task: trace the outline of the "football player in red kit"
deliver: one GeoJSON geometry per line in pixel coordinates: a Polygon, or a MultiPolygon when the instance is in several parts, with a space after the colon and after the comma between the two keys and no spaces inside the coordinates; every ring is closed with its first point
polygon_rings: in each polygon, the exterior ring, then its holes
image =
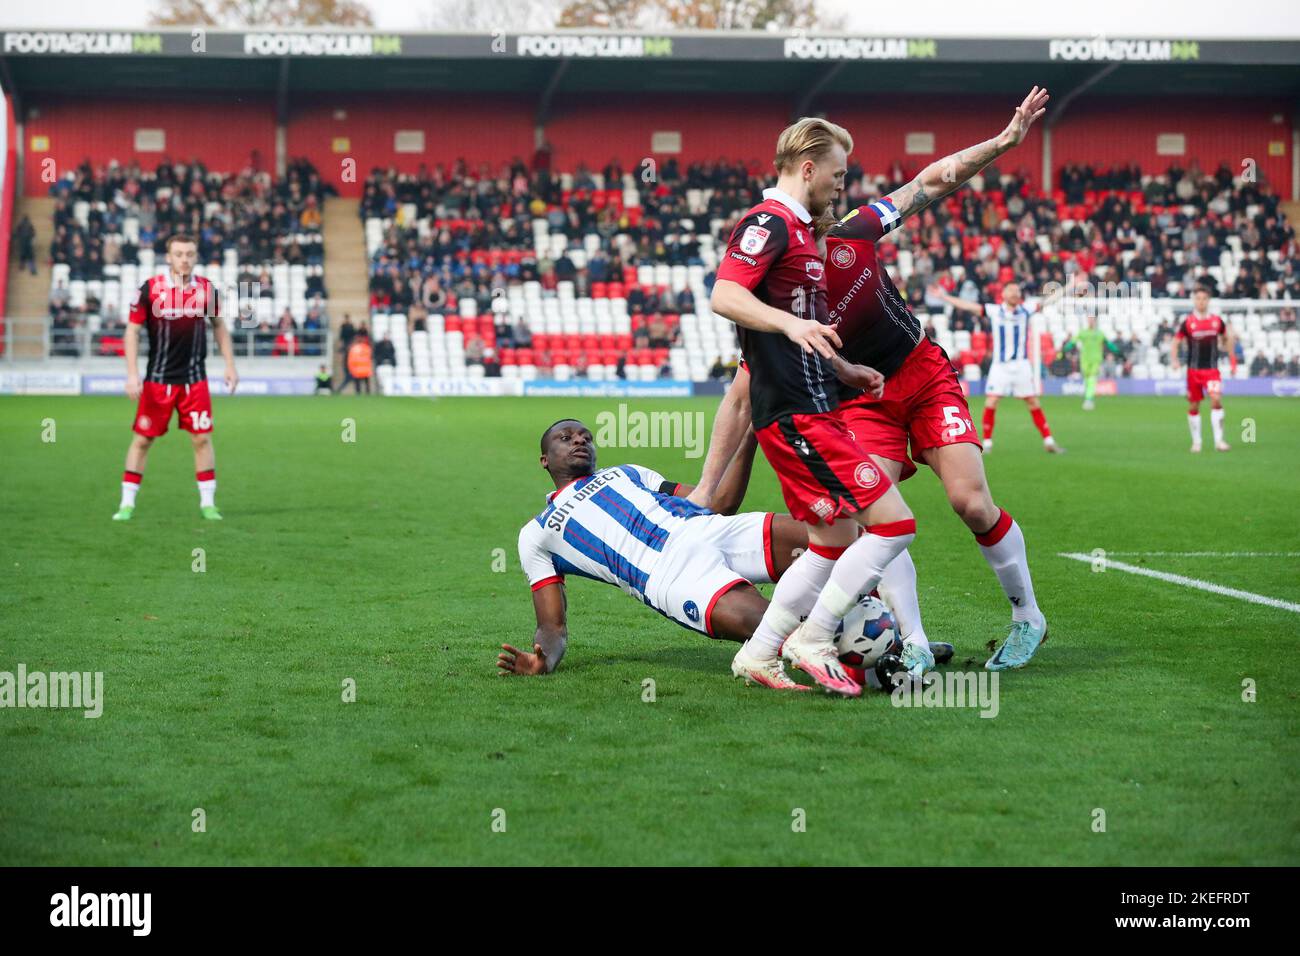
{"type": "Polygon", "coordinates": [[[193,237],[173,234],[166,242],[167,271],[144,281],[131,308],[125,339],[128,399],[138,402],[133,428],[135,435],[127,453],[119,509],[112,518],[122,522],[132,517],[149,450],[154,440],[167,432],[173,411],[178,415],[180,427],[191,434],[202,517],[208,520],[222,520],[215,504],[216,479],[211,434],[213,428],[212,411],[205,366],[207,350],[206,323],[210,321],[225,363],[224,381],[232,395],[238,383],[230,334],[220,315],[221,305],[218,289],[207,279],[194,275],[198,247],[193,237]],[[143,383],[138,370],[139,331],[143,325],[149,332],[149,356],[143,383]]]}
{"type": "MultiPolygon", "coordinates": [[[[1044,113],[1048,94],[1035,86],[1000,135],[927,166],[912,182],[882,199],[853,210],[828,232],[826,253],[829,316],[842,344],[842,358],[885,374],[884,394],[877,398],[845,387],[836,414],[860,445],[867,448],[887,479],[898,482],[916,471],[912,458],[927,463],[943,482],[952,507],[972,531],[1012,606],[1010,634],[985,665],[990,671],[1025,666],[1046,636],[1047,624],[1034,596],[1023,533],[1015,521],[993,502],[982,465],[981,446],[957,377],[944,351],[926,337],[876,257],[875,244],[908,218],[963,184],[994,159],[1022,142],[1031,124],[1044,113]]],[[[719,412],[704,473],[690,500],[705,505],[742,435],[740,410],[750,403],[745,379],[738,375],[719,412]]]]}
{"type": "Polygon", "coordinates": [[[1187,344],[1187,395],[1189,403],[1188,420],[1192,438],[1191,452],[1198,453],[1202,450],[1200,404],[1207,393],[1210,397],[1212,429],[1216,450],[1225,451],[1230,449],[1223,436],[1224,409],[1222,402],[1221,378],[1218,363],[1221,352],[1231,355],[1233,346],[1229,328],[1220,316],[1209,312],[1210,294],[1206,288],[1198,286],[1193,295],[1193,312],[1185,316],[1178,329],[1171,355],[1171,371],[1179,370],[1179,343],[1185,340],[1187,344]]]}
{"type": "Polygon", "coordinates": [[[914,537],[915,521],[895,487],[834,414],[842,382],[861,376],[855,390],[880,387],[884,380],[872,370],[846,365],[834,350],[842,343],[828,324],[825,267],[816,239],[814,221],[824,215],[842,187],[852,140],[843,128],[820,118],[803,118],[780,133],[776,150],[777,185],[735,225],[718,270],[711,300],[713,310],[737,323],[752,385],[751,421],[756,437],[777,474],[790,515],[806,524],[809,546],[779,581],[761,622],[731,663],[734,676],[780,690],[796,686],[781,671],[782,654],[829,691],[855,697],[862,691],[839,663],[832,631],[860,595],[876,587],[886,566],[914,537]],[[835,598],[819,616],[817,604],[829,592],[835,598]]]}

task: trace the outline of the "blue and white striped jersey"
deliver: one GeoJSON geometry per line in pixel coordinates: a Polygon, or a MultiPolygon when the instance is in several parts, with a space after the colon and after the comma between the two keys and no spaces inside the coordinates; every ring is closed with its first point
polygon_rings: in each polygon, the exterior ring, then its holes
{"type": "Polygon", "coordinates": [[[665,482],[663,475],[642,466],[618,465],[578,479],[550,494],[546,508],[520,530],[518,545],[521,564],[533,590],[573,574],[613,584],[640,600],[645,600],[646,585],[672,535],[692,518],[714,513],[659,490],[665,482]]]}
{"type": "Polygon", "coordinates": [[[991,324],[992,346],[992,359],[994,364],[1026,360],[1029,358],[1030,312],[1022,303],[1014,309],[1008,309],[1005,305],[986,304],[984,307],[991,324]]]}

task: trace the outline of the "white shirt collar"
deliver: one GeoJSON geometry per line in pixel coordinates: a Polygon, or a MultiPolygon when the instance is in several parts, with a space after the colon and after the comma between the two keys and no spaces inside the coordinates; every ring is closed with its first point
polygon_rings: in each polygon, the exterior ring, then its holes
{"type": "Polygon", "coordinates": [[[790,208],[803,223],[810,223],[812,218],[807,209],[800,203],[784,191],[774,187],[763,190],[762,195],[765,200],[772,200],[780,203],[790,208]]]}
{"type": "MultiPolygon", "coordinates": [[[[169,267],[164,273],[167,288],[178,288],[173,279],[171,271],[169,267]]],[[[196,281],[196,273],[192,272],[184,288],[189,288],[195,285],[196,281]]]]}

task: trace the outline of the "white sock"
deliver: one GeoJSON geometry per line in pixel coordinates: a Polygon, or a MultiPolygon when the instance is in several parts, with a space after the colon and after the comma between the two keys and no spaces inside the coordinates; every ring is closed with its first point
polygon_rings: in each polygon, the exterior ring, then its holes
{"type": "Polygon", "coordinates": [[[872,526],[838,559],[808,618],[805,631],[813,641],[832,641],[836,628],[861,595],[878,585],[888,564],[907,548],[915,537],[915,521],[909,520],[872,526]],[[883,534],[872,531],[872,527],[886,529],[893,533],[883,534]]]}
{"type": "Polygon", "coordinates": [[[835,565],[835,559],[819,555],[808,549],[797,558],[776,584],[770,604],[754,634],[745,644],[745,648],[751,655],[761,659],[769,659],[778,655],[782,642],[795,630],[801,619],[809,613],[835,565]]]}
{"type": "Polygon", "coordinates": [[[1035,599],[1028,563],[1024,536],[1018,524],[1003,510],[998,522],[987,534],[977,536],[981,551],[998,578],[1000,583],[1012,606],[1012,620],[1017,622],[1026,620],[1037,621],[1043,618],[1035,599]]]}
{"type": "Polygon", "coordinates": [[[884,602],[889,605],[901,637],[905,642],[911,640],[928,641],[921,620],[917,590],[917,578],[915,566],[909,551],[903,550],[885,568],[877,588],[884,602]]]}
{"type": "Polygon", "coordinates": [[[1201,420],[1199,414],[1188,414],[1188,421],[1193,444],[1198,445],[1202,444],[1201,429],[1201,420]]]}
{"type": "Polygon", "coordinates": [[[122,481],[121,484],[122,495],[119,508],[134,507],[140,484],[137,482],[122,481]]]}
{"type": "Polygon", "coordinates": [[[216,479],[197,481],[199,491],[201,507],[214,507],[215,503],[216,479]]]}
{"type": "Polygon", "coordinates": [[[1211,416],[1212,430],[1215,442],[1218,443],[1223,443],[1223,426],[1225,411],[1222,407],[1211,411],[1211,416]]]}

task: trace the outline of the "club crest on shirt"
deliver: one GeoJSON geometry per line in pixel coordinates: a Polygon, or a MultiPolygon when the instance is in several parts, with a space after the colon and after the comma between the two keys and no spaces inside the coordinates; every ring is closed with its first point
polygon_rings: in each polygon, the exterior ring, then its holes
{"type": "Polygon", "coordinates": [[[856,254],[853,248],[848,245],[840,245],[835,248],[830,257],[832,264],[838,268],[847,269],[852,267],[856,260],[856,254]]]}
{"type": "Polygon", "coordinates": [[[771,234],[771,230],[755,225],[749,225],[742,236],[740,247],[742,251],[750,255],[754,255],[760,252],[765,246],[767,241],[771,234]]]}
{"type": "Polygon", "coordinates": [[[855,479],[861,487],[869,489],[874,487],[879,483],[880,477],[879,473],[875,466],[869,462],[862,462],[857,467],[855,471],[855,479]]]}

